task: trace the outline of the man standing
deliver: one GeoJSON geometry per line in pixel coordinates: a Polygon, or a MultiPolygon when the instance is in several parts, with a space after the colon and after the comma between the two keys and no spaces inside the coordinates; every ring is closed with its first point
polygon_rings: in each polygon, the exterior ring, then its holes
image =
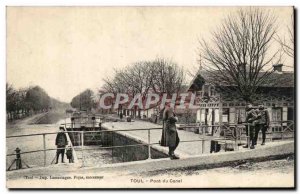
{"type": "Polygon", "coordinates": [[[246,132],[248,137],[247,138],[247,143],[244,147],[244,148],[248,148],[248,141],[251,144],[250,149],[254,149],[255,147],[255,123],[257,118],[257,114],[255,110],[252,105],[253,104],[248,104],[246,107],[246,132]]]}
{"type": "Polygon", "coordinates": [[[163,117],[164,123],[163,132],[165,135],[165,139],[161,141],[165,141],[165,145],[169,147],[169,155],[170,159],[179,159],[179,157],[175,155],[175,153],[174,152],[178,145],[180,140],[176,128],[176,123],[178,120],[174,112],[174,109],[168,105],[167,105],[163,113],[163,117]]]}
{"type": "Polygon", "coordinates": [[[258,137],[259,132],[261,129],[262,133],[262,144],[260,145],[265,145],[266,133],[266,132],[268,129],[270,123],[270,119],[269,114],[267,110],[268,109],[265,109],[264,105],[259,105],[259,107],[257,113],[258,113],[257,116],[258,117],[255,131],[255,145],[256,145],[258,137]]]}
{"type": "Polygon", "coordinates": [[[60,129],[58,135],[57,133],[55,144],[57,147],[56,157],[56,161],[55,165],[56,164],[58,163],[58,159],[60,154],[62,155],[61,158],[61,162],[64,163],[64,159],[65,149],[66,145],[68,145],[67,137],[64,131],[64,128],[62,127],[58,128],[60,129]]]}

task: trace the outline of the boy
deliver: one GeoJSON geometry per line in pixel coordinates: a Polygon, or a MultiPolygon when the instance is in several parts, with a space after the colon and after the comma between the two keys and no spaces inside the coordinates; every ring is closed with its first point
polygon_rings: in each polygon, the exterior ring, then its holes
{"type": "Polygon", "coordinates": [[[73,151],[71,147],[72,146],[68,146],[66,152],[67,158],[69,161],[69,163],[74,163],[73,152],[72,154],[73,151]]]}

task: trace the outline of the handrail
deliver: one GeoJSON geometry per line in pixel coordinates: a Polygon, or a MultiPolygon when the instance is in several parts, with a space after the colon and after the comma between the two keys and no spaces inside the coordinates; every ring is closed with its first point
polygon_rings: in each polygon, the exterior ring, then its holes
{"type": "MultiPolygon", "coordinates": [[[[140,143],[138,144],[134,144],[118,146],[109,146],[103,147],[101,146],[97,147],[97,149],[110,149],[114,148],[131,147],[145,145],[159,145],[159,143],[149,143],[151,144],[145,143],[140,143]]],[[[24,152],[20,152],[19,154],[24,154],[40,152],[47,151],[61,150],[66,148],[52,148],[50,149],[42,149],[30,151],[24,152]]],[[[202,139],[191,140],[179,141],[182,143],[196,142],[203,141],[212,140],[210,139],[200,138],[202,139]]],[[[95,150],[96,148],[85,148],[82,150],[95,150]]],[[[7,154],[6,156],[11,156],[18,155],[15,153],[11,154],[7,154]]],[[[222,138],[216,138],[213,140],[219,140],[221,142],[220,140],[225,140],[222,138]]],[[[81,148],[81,146],[73,146],[74,149],[79,148],[81,148]]]]}
{"type": "MultiPolygon", "coordinates": [[[[85,133],[101,133],[108,132],[125,131],[143,131],[143,130],[145,131],[150,129],[151,130],[155,130],[162,129],[162,127],[156,127],[158,128],[152,127],[154,128],[139,129],[141,128],[137,129],[124,129],[108,130],[92,131],[83,131],[85,133]]],[[[13,138],[18,137],[29,136],[44,135],[55,134],[62,133],[58,131],[56,132],[40,133],[29,134],[19,135],[8,136],[5,138],[13,138]]],[[[63,133],[78,133],[83,132],[81,131],[66,131],[63,133]]]]}
{"type": "Polygon", "coordinates": [[[100,124],[104,122],[100,122],[94,121],[92,122],[79,122],[65,123],[59,124],[61,125],[68,126],[66,125],[71,125],[86,124],[92,125],[95,124],[100,124]]]}
{"type": "MultiPolygon", "coordinates": [[[[160,144],[158,143],[151,143],[150,140],[150,131],[157,130],[162,130],[162,127],[152,127],[150,128],[146,128],[140,129],[142,128],[128,129],[113,129],[105,130],[83,131],[65,131],[62,133],[77,133],[81,134],[81,145],[76,146],[72,146],[73,150],[75,148],[80,148],[83,156],[84,150],[103,149],[123,148],[127,147],[140,146],[148,146],[148,157],[150,160],[151,156],[151,146],[160,144]],[[96,148],[84,148],[84,134],[91,133],[98,133],[123,132],[127,132],[130,131],[148,131],[148,143],[147,140],[141,140],[142,143],[128,145],[112,146],[100,147],[100,146],[96,148]]],[[[51,151],[61,149],[66,149],[64,148],[52,148],[46,149],[45,138],[46,135],[57,134],[62,132],[57,131],[57,132],[35,133],[31,134],[17,135],[8,136],[5,138],[16,138],[21,137],[36,136],[43,135],[43,139],[44,149],[43,149],[28,151],[20,153],[21,152],[10,154],[5,155],[7,156],[12,156],[17,155],[26,154],[40,152],[44,152],[44,167],[46,164],[46,151],[51,151]]],[[[218,127],[221,129],[229,129],[230,131],[230,128],[235,126],[237,127],[242,125],[244,124],[237,124],[235,125],[204,125],[194,126],[197,127],[218,127]]],[[[194,142],[202,142],[202,153],[204,153],[204,142],[206,141],[210,141],[213,139],[203,138],[199,138],[201,139],[187,140],[181,141],[181,143],[194,142]]],[[[212,140],[214,140],[221,142],[228,142],[228,140],[225,134],[223,138],[215,138],[212,140]]],[[[237,141],[237,137],[234,137],[235,144],[236,146],[237,141]]],[[[289,127],[295,123],[291,122],[288,126],[289,127]]],[[[83,167],[84,165],[84,160],[83,158],[82,165],[83,167]]],[[[97,139],[96,142],[98,141],[97,139]]]]}
{"type": "MultiPolygon", "coordinates": [[[[72,149],[80,149],[82,153],[82,166],[84,166],[85,161],[84,154],[84,150],[105,149],[124,148],[138,146],[148,146],[148,159],[151,159],[151,146],[158,145],[159,145],[159,143],[153,142],[151,143],[150,135],[150,131],[157,130],[162,130],[162,127],[151,127],[153,128],[149,128],[139,129],[141,128],[133,129],[121,129],[94,131],[66,131],[62,133],[76,133],[77,133],[81,135],[81,142],[80,144],[76,146],[72,146],[72,149]],[[98,146],[95,148],[90,148],[84,147],[84,134],[93,133],[100,133],[121,132],[127,132],[129,131],[148,131],[148,140],[144,140],[138,141],[141,143],[137,143],[128,145],[106,146],[98,146]]],[[[21,157],[19,157],[23,154],[27,154],[40,152],[44,152],[44,166],[46,166],[46,152],[49,151],[53,151],[61,149],[66,149],[64,148],[50,148],[46,149],[45,136],[48,135],[61,133],[62,132],[56,131],[58,132],[38,133],[31,134],[17,135],[8,136],[5,138],[16,138],[20,137],[37,136],[42,135],[43,139],[44,149],[32,150],[31,151],[19,152],[16,151],[16,153],[6,154],[7,157],[11,156],[15,156],[18,158],[13,161],[20,160],[21,162],[21,157]]],[[[200,152],[204,153],[204,142],[207,141],[211,141],[211,139],[205,138],[199,138],[201,139],[197,139],[187,140],[181,141],[181,143],[196,142],[202,142],[202,151],[200,152]]],[[[226,139],[222,138],[214,138],[214,140],[221,142],[225,142],[226,144],[226,139]]],[[[100,142],[100,140],[96,140],[96,142],[100,142]]],[[[11,164],[8,170],[10,170],[11,164]]]]}

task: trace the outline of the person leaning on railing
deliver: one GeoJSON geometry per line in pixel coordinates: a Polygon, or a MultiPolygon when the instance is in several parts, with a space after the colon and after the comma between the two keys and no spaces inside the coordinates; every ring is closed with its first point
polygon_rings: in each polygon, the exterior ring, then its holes
{"type": "Polygon", "coordinates": [[[57,147],[56,158],[56,162],[55,164],[59,163],[58,162],[59,157],[60,153],[62,155],[61,158],[61,162],[64,163],[64,159],[65,149],[68,144],[67,137],[66,135],[63,127],[60,127],[59,130],[59,132],[56,137],[55,144],[57,147]]]}

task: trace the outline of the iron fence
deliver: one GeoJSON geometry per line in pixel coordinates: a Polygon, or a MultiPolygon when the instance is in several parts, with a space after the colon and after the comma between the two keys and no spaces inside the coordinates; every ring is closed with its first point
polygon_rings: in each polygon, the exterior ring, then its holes
{"type": "MultiPolygon", "coordinates": [[[[81,166],[85,166],[85,151],[89,150],[102,149],[111,149],[112,151],[117,148],[126,148],[138,146],[146,146],[148,155],[147,159],[151,159],[151,149],[155,149],[155,146],[161,144],[158,142],[151,142],[151,131],[162,130],[162,127],[156,127],[158,128],[136,129],[129,129],[107,130],[102,130],[99,127],[98,130],[86,131],[73,131],[73,127],[70,131],[65,131],[67,135],[71,147],[74,153],[81,154],[81,166]],[[94,140],[93,137],[101,136],[102,138],[104,133],[108,134],[109,133],[113,134],[118,133],[130,132],[131,131],[147,131],[147,140],[132,144],[128,145],[114,145],[113,141],[110,145],[103,145],[103,139],[95,138],[94,140]],[[95,147],[85,147],[85,145],[91,144],[92,141],[96,142],[96,145],[102,145],[95,147]],[[76,152],[76,150],[80,152],[76,152]]],[[[238,143],[242,141],[243,138],[247,138],[248,146],[249,144],[250,129],[244,137],[245,131],[245,124],[238,124],[236,125],[215,125],[207,126],[203,125],[199,126],[199,131],[203,131],[204,136],[209,128],[214,129],[214,133],[218,132],[221,137],[212,139],[202,138],[190,140],[184,140],[179,143],[185,143],[202,142],[201,151],[202,155],[205,151],[205,146],[204,145],[206,141],[217,141],[225,145],[225,152],[226,150],[226,146],[230,144],[234,144],[234,149],[238,149],[238,143]]],[[[16,169],[18,169],[22,166],[21,155],[43,152],[43,166],[47,166],[47,152],[52,151],[56,151],[59,149],[66,149],[64,148],[47,148],[46,143],[46,138],[51,135],[55,135],[60,132],[50,132],[48,133],[37,133],[33,134],[17,135],[7,136],[6,139],[19,138],[38,136],[42,136],[42,149],[29,150],[23,151],[18,148],[15,150],[15,153],[10,153],[5,156],[10,157],[15,156],[11,164],[7,170],[10,170],[14,163],[16,165],[16,169]]],[[[284,133],[292,133],[294,138],[294,124],[291,120],[280,124],[279,127],[281,127],[280,134],[281,132],[281,138],[284,139],[284,133]]],[[[279,125],[270,125],[268,131],[271,135],[271,142],[273,139],[273,133],[277,133],[271,128],[279,125]]],[[[66,122],[63,126],[69,126],[66,122]]],[[[29,166],[25,163],[24,163],[27,167],[29,166]]],[[[114,139],[112,137],[112,142],[114,139]]]]}
{"type": "MultiPolygon", "coordinates": [[[[151,142],[151,131],[158,130],[162,131],[162,127],[157,127],[159,128],[137,129],[111,130],[91,131],[65,131],[68,137],[69,142],[71,143],[70,145],[74,153],[80,154],[82,156],[77,159],[81,159],[81,166],[85,166],[85,151],[89,150],[102,149],[109,149],[113,150],[117,148],[126,148],[138,146],[146,146],[148,155],[147,159],[152,159],[151,153],[151,149],[155,149],[154,145],[160,145],[159,141],[155,142],[151,142]],[[91,142],[86,141],[86,137],[92,134],[102,134],[106,133],[106,134],[110,133],[112,134],[117,133],[128,132],[131,131],[147,131],[147,141],[141,141],[138,143],[127,145],[114,145],[108,146],[110,145],[102,145],[101,142],[103,140],[98,140],[98,144],[102,146],[96,147],[90,147],[84,146],[91,142]],[[74,142],[73,138],[73,144],[71,139],[72,135],[76,135],[78,137],[74,142]]],[[[41,152],[43,153],[43,166],[47,166],[47,152],[52,151],[56,151],[60,149],[66,149],[64,148],[47,148],[46,143],[46,137],[49,135],[55,135],[60,132],[51,132],[47,133],[37,133],[33,134],[17,135],[7,136],[6,139],[19,138],[38,136],[43,136],[43,149],[30,150],[26,151],[21,151],[13,153],[6,154],[7,157],[16,156],[16,161],[21,160],[21,155],[36,153],[41,152]]],[[[204,145],[205,141],[211,141],[211,139],[199,138],[201,139],[187,140],[180,141],[180,143],[202,142],[201,153],[203,154],[205,150],[204,145]]],[[[215,141],[223,142],[226,144],[227,139],[221,138],[214,138],[215,141]]],[[[7,170],[10,170],[14,163],[13,161],[7,170]]],[[[54,158],[51,163],[53,164],[54,158]]],[[[15,168],[18,169],[18,167],[15,168]]]]}

